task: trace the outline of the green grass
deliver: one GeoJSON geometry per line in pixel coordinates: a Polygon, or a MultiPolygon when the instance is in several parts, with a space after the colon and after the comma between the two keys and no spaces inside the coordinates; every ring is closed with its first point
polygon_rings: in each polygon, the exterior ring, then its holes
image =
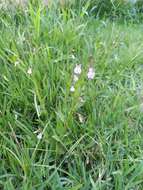
{"type": "Polygon", "coordinates": [[[112,22],[107,19],[103,20],[99,20],[86,16],[84,10],[78,14],[71,10],[67,10],[35,8],[31,6],[25,12],[17,9],[10,11],[1,11],[0,14],[0,189],[9,190],[121,190],[143,190],[143,141],[142,137],[143,133],[143,110],[142,106],[143,96],[143,25],[131,22],[112,22]],[[70,89],[72,83],[73,71],[76,64],[82,64],[82,73],[75,87],[75,92],[71,94],[70,89]],[[93,59],[93,64],[96,74],[94,80],[88,81],[86,75],[89,65],[89,58],[91,55],[93,59]],[[42,131],[42,139],[38,140],[37,135],[42,131]],[[33,73],[30,76],[27,72],[30,67],[33,73]],[[81,122],[79,116],[85,121],[81,122]]]}

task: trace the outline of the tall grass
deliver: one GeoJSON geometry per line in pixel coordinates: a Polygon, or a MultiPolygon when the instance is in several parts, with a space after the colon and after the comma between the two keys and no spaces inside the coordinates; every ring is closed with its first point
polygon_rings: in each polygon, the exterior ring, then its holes
{"type": "Polygon", "coordinates": [[[131,22],[118,23],[117,21],[112,22],[108,19],[96,19],[88,15],[86,11],[87,6],[80,8],[76,11],[74,9],[59,8],[55,6],[48,8],[41,5],[36,7],[31,4],[24,10],[19,8],[12,11],[0,10],[0,85],[0,145],[1,149],[0,154],[0,188],[8,190],[16,189],[21,190],[32,190],[36,189],[41,190],[83,190],[114,189],[121,190],[142,189],[143,185],[142,140],[142,96],[143,69],[142,65],[143,55],[143,48],[142,24],[135,24],[131,22]],[[81,63],[82,71],[78,81],[75,85],[75,91],[71,93],[70,89],[73,84],[73,76],[74,68],[81,63]],[[88,69],[92,66],[95,71],[95,78],[92,80],[88,80],[87,75],[88,69]]]}
{"type": "MultiPolygon", "coordinates": [[[[138,13],[141,13],[143,10],[143,2],[139,0],[138,0],[135,2],[128,0],[87,0],[89,1],[81,0],[77,1],[75,0],[74,3],[69,3],[69,5],[74,5],[76,10],[78,6],[79,9],[81,9],[81,6],[84,11],[90,15],[94,15],[96,17],[104,18],[102,17],[118,18],[130,19],[134,17],[140,16],[142,15],[138,13]]],[[[72,1],[67,1],[70,2],[74,2],[72,1]]]]}

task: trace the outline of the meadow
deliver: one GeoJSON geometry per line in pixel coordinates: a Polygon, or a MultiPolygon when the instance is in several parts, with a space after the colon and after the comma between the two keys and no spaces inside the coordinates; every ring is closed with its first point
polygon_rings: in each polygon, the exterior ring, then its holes
{"type": "Polygon", "coordinates": [[[77,9],[64,7],[60,8],[56,6],[50,8],[41,6],[33,6],[30,4],[26,9],[17,8],[9,9],[0,8],[0,189],[5,190],[143,190],[143,184],[143,92],[143,26],[141,20],[135,17],[128,19],[120,19],[105,17],[97,18],[93,15],[89,15],[86,5],[77,9]]]}

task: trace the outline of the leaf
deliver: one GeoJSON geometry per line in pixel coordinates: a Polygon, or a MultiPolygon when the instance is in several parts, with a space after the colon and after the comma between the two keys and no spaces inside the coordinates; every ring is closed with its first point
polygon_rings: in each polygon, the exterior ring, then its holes
{"type": "Polygon", "coordinates": [[[79,184],[75,186],[68,190],[77,190],[81,189],[83,185],[81,184],[79,184]]]}

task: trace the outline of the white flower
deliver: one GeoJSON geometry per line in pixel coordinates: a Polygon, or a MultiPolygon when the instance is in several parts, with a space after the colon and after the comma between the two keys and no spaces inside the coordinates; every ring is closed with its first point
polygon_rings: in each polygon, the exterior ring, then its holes
{"type": "Polygon", "coordinates": [[[30,76],[32,73],[32,68],[31,67],[27,69],[29,70],[27,72],[30,76]]]}
{"type": "Polygon", "coordinates": [[[18,114],[16,112],[15,114],[15,120],[19,119],[18,118],[18,114]]]}
{"type": "Polygon", "coordinates": [[[36,53],[36,48],[33,48],[33,53],[36,53]]]}
{"type": "Polygon", "coordinates": [[[81,73],[81,64],[77,65],[76,66],[74,69],[74,73],[78,75],[82,74],[81,73]]]}
{"type": "Polygon", "coordinates": [[[39,133],[37,136],[37,137],[40,141],[42,138],[42,133],[39,133]]]}
{"type": "Polygon", "coordinates": [[[75,82],[77,82],[79,79],[77,75],[74,75],[73,80],[75,82]]]}
{"type": "Polygon", "coordinates": [[[95,72],[93,68],[91,67],[90,67],[87,74],[88,79],[90,80],[94,79],[95,75],[95,72]]]}
{"type": "Polygon", "coordinates": [[[74,86],[71,86],[70,91],[70,92],[74,92],[75,90],[74,86]]]}
{"type": "Polygon", "coordinates": [[[13,64],[16,66],[18,66],[19,65],[19,61],[17,61],[13,64]]]}
{"type": "Polygon", "coordinates": [[[71,56],[72,59],[75,59],[75,55],[73,53],[71,56]]]}

